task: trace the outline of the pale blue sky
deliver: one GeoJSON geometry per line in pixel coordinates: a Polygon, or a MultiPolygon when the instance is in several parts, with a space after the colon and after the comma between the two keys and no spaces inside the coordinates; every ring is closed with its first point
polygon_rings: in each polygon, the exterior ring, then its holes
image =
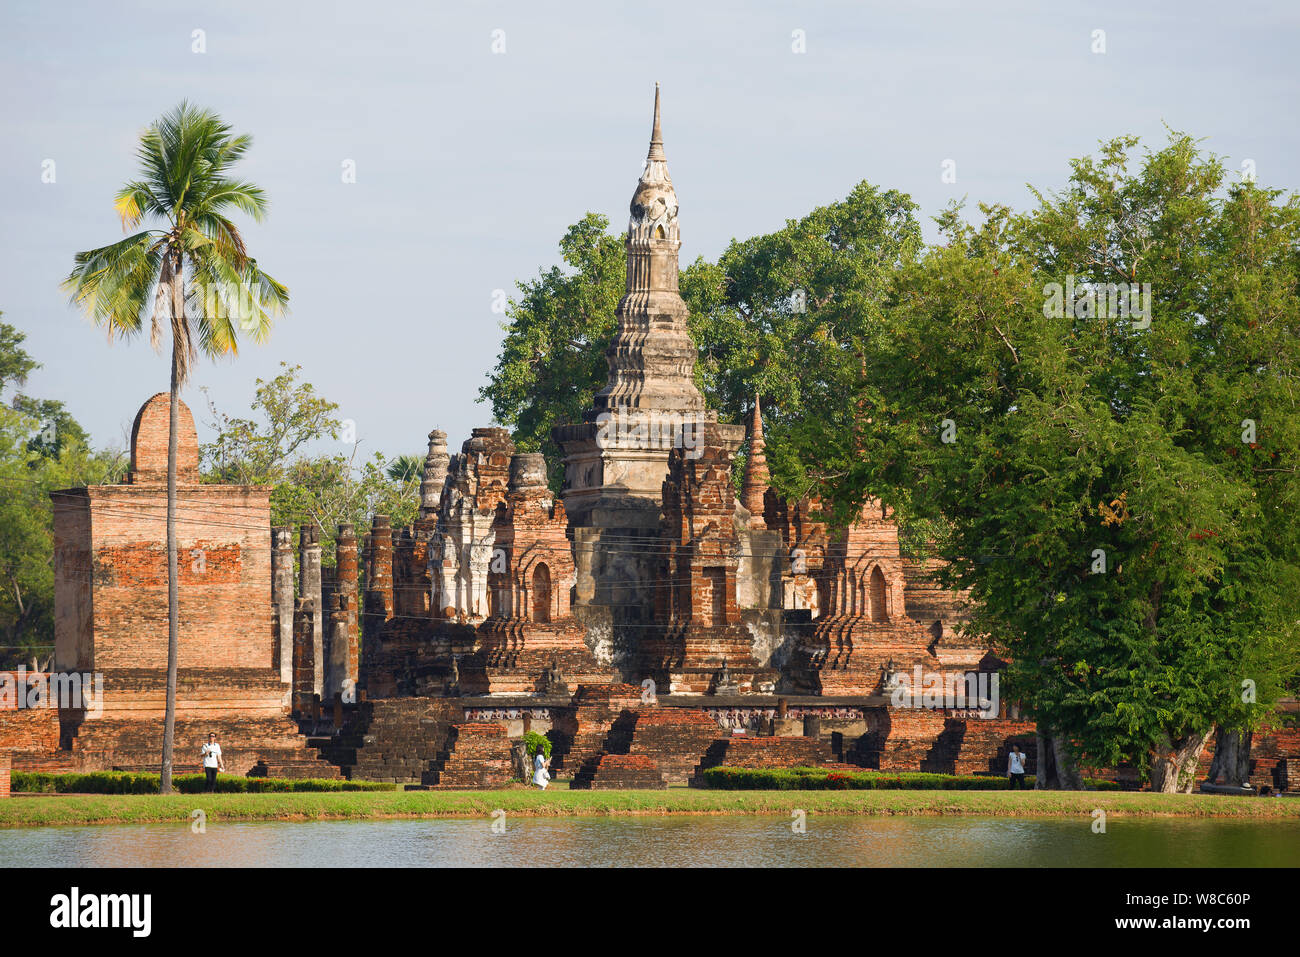
{"type": "Polygon", "coordinates": [[[909,192],[930,217],[952,197],[1026,205],[1026,183],[1056,189],[1068,174],[1067,160],[1122,132],[1161,143],[1164,124],[1195,134],[1236,167],[1252,158],[1263,184],[1300,188],[1298,136],[1300,3],[1285,2],[878,2],[440,3],[62,3],[5,1],[0,22],[0,308],[44,365],[26,388],[34,396],[61,398],[99,443],[119,443],[141,401],[167,385],[167,363],[142,341],[112,346],[67,304],[58,287],[77,251],[121,236],[112,195],[134,172],[138,130],[183,97],[213,108],[256,141],[242,172],[268,190],[272,215],[245,234],[261,265],[291,288],[292,312],[264,347],[247,346],[235,363],[203,363],[186,397],[205,426],[201,385],[230,413],[246,412],[255,376],[273,376],[281,359],[293,362],[355,425],[365,450],[421,454],[430,427],[446,428],[454,448],[491,413],[476,401],[502,337],[491,294],[553,263],[564,228],[591,209],[622,228],[648,140],[654,80],[662,82],[666,153],[680,200],[684,260],[718,255],[730,239],[765,232],[843,195],[860,179],[909,192]],[[345,159],[356,161],[357,183],[340,182],[345,159]],[[41,183],[42,161],[55,160],[56,183],[41,183]],[[206,32],[206,53],[190,52],[195,29],[206,32]],[[1105,30],[1106,53],[1092,53],[1093,30],[1105,30]],[[940,180],[946,159],[956,161],[957,183],[940,180]],[[806,54],[791,52],[794,30],[805,31],[806,54]],[[505,54],[492,53],[493,30],[505,31],[505,54]]]}

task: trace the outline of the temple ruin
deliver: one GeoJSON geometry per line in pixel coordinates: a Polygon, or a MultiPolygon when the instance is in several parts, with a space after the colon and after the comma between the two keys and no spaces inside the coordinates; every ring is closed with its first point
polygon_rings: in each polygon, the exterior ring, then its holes
{"type": "MultiPolygon", "coordinates": [[[[847,529],[828,525],[816,500],[787,501],[769,485],[761,403],[756,395],[744,425],[722,422],[694,384],[695,351],[678,287],[679,206],[667,165],[657,87],[649,152],[629,208],[626,287],[608,351],[609,380],[580,422],[554,428],[564,465],[563,495],[553,494],[543,455],[518,450],[505,428],[478,428],[451,454],[445,432],[429,431],[417,521],[397,529],[380,513],[367,528],[339,525],[332,560],[322,554],[320,528],[271,527],[267,487],[200,484],[194,422],[182,404],[179,517],[181,625],[176,766],[197,765],[199,742],[217,729],[233,772],[388,780],[421,787],[489,787],[511,779],[525,731],[549,735],[554,769],[578,787],[658,787],[694,781],[709,767],[822,765],[1001,774],[1012,743],[1034,756],[1034,728],[1010,701],[926,702],[915,676],[978,684],[1002,666],[964,626],[963,598],[932,583],[933,565],[905,556],[890,509],[871,500],[847,529]],[[742,482],[733,476],[740,448],[747,447],[742,482]]],[[[132,433],[131,470],[125,483],[55,493],[57,644],[54,670],[103,673],[102,714],[74,708],[0,717],[0,743],[14,748],[14,768],[157,768],[167,661],[165,516],[168,396],[160,393],[142,406],[132,433]]],[[[1278,732],[1256,764],[1276,787],[1299,778],[1294,741],[1278,732]]]]}

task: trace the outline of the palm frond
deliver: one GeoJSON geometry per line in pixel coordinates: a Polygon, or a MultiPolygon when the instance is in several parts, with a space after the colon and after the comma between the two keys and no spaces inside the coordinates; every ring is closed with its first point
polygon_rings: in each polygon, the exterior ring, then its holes
{"type": "Polygon", "coordinates": [[[244,157],[252,142],[250,135],[235,135],[216,113],[182,102],[142,131],[137,152],[142,175],[119,190],[114,204],[126,228],[151,218],[165,222],[169,232],[145,231],[114,244],[76,255],[74,270],[63,285],[73,300],[112,335],[139,333],[147,317],[151,324],[151,342],[159,348],[166,324],[171,323],[180,379],[187,379],[200,351],[212,357],[237,353],[240,332],[261,343],[269,337],[272,320],[285,312],[288,289],[258,268],[229,214],[236,211],[260,221],[268,207],[266,195],[256,184],[229,176],[230,167],[244,157]],[[176,269],[183,269],[183,308],[176,309],[170,292],[176,269]]]}
{"type": "Polygon", "coordinates": [[[208,184],[208,191],[196,200],[190,211],[191,216],[197,219],[210,214],[220,215],[233,206],[256,221],[261,221],[266,214],[268,203],[265,193],[261,188],[249,182],[240,182],[218,177],[208,184]]]}
{"type": "Polygon", "coordinates": [[[242,268],[249,258],[242,235],[234,223],[225,217],[215,213],[207,213],[191,219],[191,223],[206,237],[214,242],[220,255],[227,259],[238,268],[242,268]]]}
{"type": "Polygon", "coordinates": [[[148,215],[166,217],[169,209],[154,194],[150,184],[140,181],[135,181],[125,185],[117,194],[114,205],[121,219],[124,230],[137,226],[148,215]]]}
{"type": "Polygon", "coordinates": [[[151,304],[150,291],[157,279],[162,253],[159,245],[154,241],[154,230],[145,230],[106,247],[77,253],[74,257],[74,269],[61,285],[72,301],[98,325],[106,326],[110,338],[119,334],[129,336],[140,331],[143,318],[151,304]]]}
{"type": "Polygon", "coordinates": [[[191,281],[187,303],[187,313],[193,316],[200,345],[205,353],[212,356],[237,353],[239,335],[243,333],[259,344],[268,340],[274,319],[283,315],[286,310],[289,296],[287,289],[275,279],[259,269],[254,260],[247,260],[241,269],[222,254],[217,244],[199,249],[191,258],[191,281]]]}

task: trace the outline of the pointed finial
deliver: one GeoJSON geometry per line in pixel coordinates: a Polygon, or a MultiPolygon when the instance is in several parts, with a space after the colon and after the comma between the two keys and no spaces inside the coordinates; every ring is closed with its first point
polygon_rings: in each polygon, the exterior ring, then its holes
{"type": "Polygon", "coordinates": [[[751,528],[764,528],[764,498],[767,491],[770,476],[765,455],[765,444],[759,396],[756,394],[749,425],[750,448],[746,463],[741,496],[741,505],[751,513],[751,528]]]}
{"type": "Polygon", "coordinates": [[[652,135],[648,157],[649,160],[666,160],[664,152],[661,127],[660,96],[659,83],[656,81],[655,89],[654,113],[652,135]]]}

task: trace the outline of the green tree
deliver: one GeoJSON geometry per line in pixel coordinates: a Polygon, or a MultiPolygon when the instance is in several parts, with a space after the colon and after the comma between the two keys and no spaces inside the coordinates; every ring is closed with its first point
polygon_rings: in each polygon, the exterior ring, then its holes
{"type": "MultiPolygon", "coordinates": [[[[0,322],[0,396],[9,388],[25,384],[30,373],[41,365],[20,347],[25,338],[25,334],[9,324],[0,322]]],[[[4,314],[0,310],[0,318],[4,314]]]]}
{"type": "MultiPolygon", "coordinates": [[[[82,428],[61,408],[63,404],[16,395],[11,405],[0,405],[0,636],[0,667],[50,656],[54,641],[53,523],[51,493],[74,486],[118,480],[125,463],[120,452],[91,453],[82,428]],[[57,419],[46,418],[51,409],[56,410],[57,419]]],[[[20,348],[25,336],[9,324],[0,323],[0,396],[40,365],[20,348]]]]}
{"type": "MultiPolygon", "coordinates": [[[[856,370],[882,328],[878,303],[895,270],[916,256],[921,240],[912,202],[905,194],[880,190],[863,181],[843,200],[823,207],[769,235],[732,242],[716,264],[700,258],[681,271],[680,288],[691,311],[690,330],[700,352],[695,378],[709,405],[729,421],[741,421],[757,395],[763,400],[779,483],[796,494],[811,484],[803,461],[779,457],[784,425],[825,410],[815,404],[832,394],[846,367],[856,370]]],[[[623,236],[607,233],[608,219],[591,213],[568,230],[559,247],[568,273],[557,266],[518,286],[522,296],[509,302],[502,352],[481,397],[491,402],[496,419],[510,428],[520,449],[546,452],[553,483],[559,483],[561,455],[549,437],[552,425],[579,420],[608,378],[604,352],[615,329],[614,311],[625,290],[626,259],[623,236]]]]}
{"type": "Polygon", "coordinates": [[[236,354],[240,332],[260,343],[269,337],[272,321],[288,306],[288,290],[259,267],[231,216],[240,212],[260,222],[268,206],[261,187],[232,177],[232,167],[244,157],[253,140],[246,134],[237,135],[214,113],[183,102],[142,132],[138,152],[142,178],[126,184],[117,194],[116,204],[125,232],[151,220],[159,225],[135,232],[116,243],[76,254],[74,267],[63,287],[95,323],[106,328],[110,342],[116,337],[134,338],[150,316],[150,343],[160,351],[166,329],[171,333],[170,413],[167,492],[167,520],[169,651],[160,792],[171,793],[179,623],[176,528],[176,469],[179,392],[187,382],[200,350],[212,358],[236,354]]]}
{"type": "Polygon", "coordinates": [[[884,329],[880,308],[884,293],[901,265],[914,259],[922,244],[913,201],[903,193],[881,190],[863,181],[843,200],[820,207],[771,234],[731,243],[714,268],[698,262],[682,285],[692,309],[693,332],[701,351],[699,374],[710,405],[737,420],[759,394],[773,446],[778,448],[784,425],[820,413],[826,397],[834,395],[839,382],[859,369],[864,354],[876,348],[884,329]]]}
{"type": "Polygon", "coordinates": [[[89,447],[90,437],[67,411],[64,402],[56,400],[35,399],[24,395],[15,395],[12,404],[14,409],[36,420],[37,424],[36,434],[28,441],[29,450],[45,456],[56,458],[70,444],[89,447]]]}
{"type": "Polygon", "coordinates": [[[1297,405],[1300,205],[1249,183],[1226,184],[1223,165],[1178,134],[1132,171],[1133,138],[1104,143],[1099,157],[1075,161],[1069,187],[1024,215],[985,206],[979,227],[966,226],[954,209],[941,217],[947,241],[901,273],[882,309],[889,328],[856,376],[844,376],[833,417],[805,422],[793,437],[805,457],[820,453],[819,478],[842,518],[872,494],[933,522],[946,583],[972,590],[975,628],[1011,658],[1006,693],[1027,703],[1057,756],[1106,767],[1132,760],[1161,791],[1190,791],[1197,761],[1214,727],[1249,728],[1294,676],[1300,608],[1300,528],[1293,522],[1300,427],[1297,405]],[[1150,292],[1150,310],[1120,312],[1122,283],[1150,292]]]}
{"type": "Polygon", "coordinates": [[[302,367],[280,362],[281,372],[271,380],[256,379],[251,411],[260,419],[228,416],[216,408],[209,395],[208,404],[215,439],[200,448],[204,481],[223,484],[275,484],[283,480],[290,463],[304,450],[325,439],[338,440],[344,424],[337,416],[338,405],[319,396],[310,382],[298,382],[302,367]]]}
{"type": "Polygon", "coordinates": [[[378,452],[362,457],[358,440],[351,438],[343,451],[324,451],[349,438],[346,423],[337,417],[338,405],[319,394],[311,383],[301,380],[301,367],[281,363],[281,372],[271,380],[257,379],[249,416],[229,416],[208,401],[214,439],[200,447],[203,476],[205,482],[271,485],[271,520],[274,525],[316,524],[321,528],[323,562],[331,565],[335,559],[334,544],[338,523],[351,522],[362,534],[374,513],[388,514],[395,527],[413,522],[418,515],[423,458],[407,455],[390,460],[378,452]]]}
{"type": "Polygon", "coordinates": [[[324,562],[328,565],[334,562],[334,544],[338,523],[353,523],[359,538],[363,536],[375,514],[387,514],[394,528],[411,524],[418,518],[420,478],[392,478],[389,473],[393,463],[378,452],[361,459],[355,446],[350,455],[338,454],[299,458],[288,465],[284,478],[273,489],[271,499],[272,519],[275,524],[315,523],[320,526],[324,562]]]}
{"type": "Polygon", "coordinates": [[[556,266],[542,272],[537,279],[516,283],[520,296],[509,300],[503,325],[506,334],[496,366],[479,395],[491,404],[495,419],[511,430],[518,450],[545,452],[552,484],[558,485],[562,474],[557,468],[562,456],[550,437],[553,425],[579,421],[608,377],[604,351],[615,330],[615,309],[625,290],[626,259],[622,236],[608,234],[609,220],[592,212],[570,227],[560,242],[561,257],[570,272],[556,266]]]}

